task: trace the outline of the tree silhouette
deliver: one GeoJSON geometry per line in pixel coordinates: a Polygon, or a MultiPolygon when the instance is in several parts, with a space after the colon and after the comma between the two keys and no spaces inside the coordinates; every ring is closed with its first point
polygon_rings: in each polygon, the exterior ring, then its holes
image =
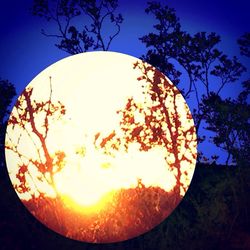
{"type": "MultiPolygon", "coordinates": [[[[213,93],[220,94],[227,84],[231,84],[237,81],[247,69],[238,61],[237,57],[230,58],[217,48],[220,41],[220,36],[214,33],[200,32],[192,35],[181,29],[181,25],[179,19],[176,15],[175,10],[156,2],[149,2],[145,13],[153,14],[158,22],[154,27],[156,32],[151,32],[139,39],[147,46],[148,50],[146,54],[141,57],[159,69],[172,80],[175,84],[179,83],[182,76],[187,76],[189,80],[188,84],[182,89],[182,93],[185,98],[192,97],[196,99],[196,104],[193,110],[193,114],[200,143],[205,139],[205,135],[200,132],[201,123],[204,121],[205,117],[204,109],[201,108],[204,106],[203,100],[210,97],[213,93]]],[[[249,41],[247,34],[239,40],[243,53],[248,53],[249,41]]]]}
{"type": "Polygon", "coordinates": [[[90,0],[86,1],[82,0],[56,0],[52,1],[40,0],[34,0],[33,5],[33,14],[37,16],[45,18],[48,21],[54,22],[57,26],[57,33],[49,34],[42,29],[42,32],[45,36],[57,38],[60,42],[54,45],[58,48],[71,54],[76,54],[90,50],[109,50],[111,44],[113,40],[120,32],[120,26],[123,21],[123,18],[121,14],[116,14],[116,10],[118,6],[117,0],[90,0]],[[107,25],[107,23],[111,24],[113,28],[107,25]]]}
{"type": "Polygon", "coordinates": [[[60,101],[56,102],[52,102],[52,91],[51,76],[50,79],[50,94],[47,101],[38,101],[32,97],[33,91],[33,87],[27,87],[19,97],[15,105],[8,122],[8,126],[5,149],[10,151],[17,157],[18,169],[16,176],[18,181],[14,186],[17,192],[21,194],[29,193],[31,197],[28,198],[43,197],[50,188],[54,191],[54,196],[58,196],[54,180],[54,175],[62,169],[64,163],[65,153],[61,151],[57,151],[52,155],[49,151],[47,141],[50,125],[53,120],[61,118],[65,113],[65,107],[60,101]],[[24,141],[28,139],[29,144],[33,145],[33,149],[31,155],[26,154],[31,152],[24,151],[20,144],[22,140],[24,141]],[[47,190],[42,189],[38,186],[41,182],[46,185],[47,190]]]}
{"type": "Polygon", "coordinates": [[[9,108],[13,98],[16,94],[15,88],[14,85],[7,80],[4,80],[0,79],[0,91],[1,95],[0,102],[0,167],[2,167],[5,165],[4,146],[5,143],[4,142],[6,129],[7,123],[8,114],[10,113],[9,108]]]}
{"type": "MultiPolygon", "coordinates": [[[[196,100],[192,111],[195,122],[199,142],[206,140],[206,131],[203,129],[206,122],[206,116],[203,101],[213,97],[215,92],[218,96],[230,84],[235,84],[247,69],[241,64],[236,56],[230,58],[219,49],[219,44],[221,40],[220,36],[213,32],[198,32],[192,35],[182,29],[179,18],[177,16],[175,10],[165,5],[153,1],[148,3],[148,7],[144,10],[148,14],[152,14],[158,22],[154,26],[155,31],[143,36],[139,38],[146,46],[148,50],[141,58],[157,68],[164,74],[168,76],[175,85],[188,80],[181,92],[185,98],[192,98],[196,100]]],[[[59,1],[53,1],[49,4],[48,2],[35,0],[33,7],[33,14],[45,18],[49,21],[54,21],[58,26],[59,34],[48,34],[43,31],[44,35],[56,37],[61,40],[57,47],[71,54],[75,54],[92,49],[97,49],[108,50],[113,39],[118,35],[123,18],[120,14],[114,15],[118,6],[118,1],[111,0],[101,1],[59,1]],[[105,39],[104,31],[105,29],[104,24],[106,19],[110,20],[113,25],[117,28],[116,32],[105,39]],[[86,24],[82,30],[77,28],[78,25],[71,25],[72,21],[78,20],[78,17],[84,15],[90,18],[90,23],[86,20],[86,24]]],[[[238,41],[242,55],[249,55],[249,33],[245,33],[238,41]]],[[[198,160],[202,159],[203,152],[199,152],[198,160]]],[[[214,160],[218,159],[217,155],[212,157],[214,160]]],[[[107,28],[110,32],[111,27],[107,28]]],[[[207,159],[204,155],[203,159],[207,159]]]]}
{"type": "MultiPolygon", "coordinates": [[[[215,132],[215,136],[212,137],[213,143],[217,146],[227,151],[228,155],[226,161],[226,165],[228,165],[230,158],[238,165],[246,167],[249,162],[250,150],[249,152],[250,138],[249,124],[250,114],[249,96],[250,92],[250,80],[246,80],[242,83],[243,89],[236,99],[229,98],[223,99],[219,96],[219,92],[213,93],[206,97],[204,96],[202,101],[201,108],[205,120],[208,125],[207,129],[215,132]]],[[[250,57],[250,52],[249,48],[250,44],[250,34],[246,32],[238,41],[240,48],[241,54],[247,57],[250,57]]],[[[224,70],[218,67],[215,71],[219,70],[222,75],[224,70]]],[[[227,69],[231,71],[232,65],[229,64],[227,69]]],[[[231,79],[232,82],[235,79],[231,79]]]]}
{"type": "Polygon", "coordinates": [[[249,153],[250,137],[249,123],[250,113],[250,106],[247,102],[247,98],[249,94],[249,82],[245,82],[245,86],[248,85],[248,89],[241,92],[239,96],[235,101],[230,98],[226,98],[224,101],[218,94],[211,94],[209,98],[204,98],[202,104],[201,109],[204,114],[204,118],[207,124],[208,124],[207,129],[212,131],[216,133],[212,138],[214,144],[219,147],[225,150],[228,154],[226,161],[226,165],[228,165],[230,159],[242,166],[245,165],[249,162],[249,158],[250,152],[249,153]],[[226,123],[223,121],[227,121],[226,123]]]}
{"type": "Polygon", "coordinates": [[[248,32],[246,33],[238,39],[238,43],[240,47],[240,51],[242,55],[249,57],[250,57],[250,33],[248,32]]]}
{"type": "Polygon", "coordinates": [[[154,148],[160,147],[164,149],[166,164],[166,168],[168,167],[175,173],[176,179],[175,191],[178,196],[187,190],[187,185],[183,183],[188,175],[189,166],[195,163],[196,155],[196,133],[194,125],[192,123],[192,117],[179,91],[163,74],[147,63],[141,62],[136,62],[133,69],[140,69],[141,75],[136,79],[141,82],[141,86],[144,99],[143,103],[138,102],[132,97],[128,99],[125,107],[117,112],[121,116],[120,125],[122,133],[112,131],[108,136],[103,138],[98,146],[104,149],[104,152],[108,153],[123,148],[126,152],[133,143],[139,144],[139,151],[148,151],[154,148]]]}
{"type": "MultiPolygon", "coordinates": [[[[248,240],[249,222],[249,201],[246,194],[249,189],[249,128],[249,80],[244,83],[244,89],[236,99],[222,98],[221,93],[230,82],[236,81],[243,70],[236,58],[230,59],[221,53],[217,47],[220,41],[220,37],[214,33],[207,33],[203,32],[192,35],[182,31],[174,10],[167,7],[163,8],[157,4],[151,2],[147,11],[155,15],[160,22],[156,27],[157,33],[151,33],[141,39],[149,48],[148,53],[143,58],[166,74],[176,85],[186,73],[190,80],[182,92],[186,98],[194,96],[198,104],[195,113],[195,119],[198,129],[203,118],[207,124],[207,129],[215,132],[213,142],[227,151],[240,167],[245,163],[246,169],[215,168],[202,164],[198,164],[192,185],[184,200],[171,217],[154,230],[144,236],[131,241],[126,241],[120,244],[122,249],[130,249],[143,247],[165,249],[176,249],[181,248],[204,249],[246,248],[250,245],[248,240]],[[169,32],[164,34],[162,26],[169,32]],[[215,78],[210,72],[214,70],[215,78]],[[238,243],[233,246],[232,241],[238,243]],[[231,67],[237,70],[231,71],[231,67]],[[242,189],[241,183],[245,183],[242,189]],[[214,82],[217,86],[215,90],[214,82]]],[[[6,242],[6,247],[13,248],[14,243],[17,248],[40,247],[46,249],[51,247],[58,248],[62,245],[62,238],[57,237],[42,229],[26,216],[23,216],[23,210],[15,206],[14,200],[5,195],[10,191],[2,185],[3,190],[2,195],[0,229],[2,233],[0,242],[6,242]],[[35,234],[30,234],[31,229],[35,234]],[[17,215],[13,220],[13,214],[17,215]]],[[[125,108],[118,113],[125,119],[120,125],[126,130],[126,125],[132,124],[129,130],[124,131],[124,137],[130,140],[126,143],[113,131],[102,140],[102,146],[108,151],[110,145],[115,149],[119,143],[129,146],[131,140],[140,141],[140,146],[147,150],[147,140],[151,140],[153,146],[165,143],[161,137],[161,130],[156,131],[155,126],[131,122],[136,120],[136,115],[140,109],[144,118],[151,119],[153,125],[159,117],[145,105],[143,110],[132,98],[127,104],[128,109],[125,108]],[[141,127],[148,128],[143,140],[137,135],[141,127]]],[[[59,38],[58,48],[73,54],[89,50],[98,44],[92,41],[98,36],[85,29],[75,31],[68,25],[66,32],[52,35],[45,33],[45,35],[59,38]]],[[[0,80],[0,87],[0,127],[1,165],[4,165],[4,142],[6,122],[11,101],[15,94],[15,88],[6,80],[0,80]]],[[[238,41],[242,55],[249,56],[249,33],[245,33],[238,41]]],[[[45,17],[47,5],[43,0],[37,2],[37,15],[39,15],[39,2],[41,3],[40,16],[45,17]]],[[[46,107],[44,100],[44,108],[40,105],[40,112],[33,110],[33,115],[45,117],[49,102],[46,107]]],[[[59,26],[63,18],[68,22],[67,16],[58,13],[58,17],[49,19],[59,26]]],[[[34,133],[41,156],[45,156],[39,137],[34,133]]],[[[55,112],[51,110],[48,114],[48,124],[59,112],[60,108],[55,112]]],[[[46,142],[45,127],[36,127],[38,132],[46,142]]],[[[30,98],[33,109],[37,105],[32,99],[32,89],[28,89],[26,97],[30,98]]],[[[58,153],[53,162],[63,163],[63,154],[58,153]]],[[[26,169],[27,162],[35,168],[39,166],[20,156],[26,169]]],[[[74,241],[65,241],[71,249],[77,247],[74,241]]],[[[22,128],[21,123],[16,123],[15,127],[19,126],[22,132],[28,125],[28,121],[22,128]]],[[[16,149],[9,144],[10,150],[18,156],[16,149]]],[[[22,99],[23,106],[27,105],[27,100],[23,94],[22,99]]],[[[24,178],[20,174],[20,179],[26,181],[27,171],[24,178]]],[[[29,119],[30,112],[26,109],[27,115],[25,119],[29,119]]],[[[44,157],[37,162],[47,162],[44,157]]],[[[123,203],[118,203],[121,209],[124,209],[123,203]]],[[[69,21],[78,17],[71,15],[69,21]]],[[[147,92],[146,97],[155,96],[147,92]]],[[[154,211],[155,206],[147,206],[154,211]]],[[[19,108],[21,115],[25,110],[19,108]]],[[[48,163],[53,155],[49,154],[48,163]]],[[[66,28],[63,24],[60,28],[66,28]]],[[[135,210],[131,210],[132,215],[135,210]]],[[[20,117],[16,114],[16,118],[20,117]]]]}

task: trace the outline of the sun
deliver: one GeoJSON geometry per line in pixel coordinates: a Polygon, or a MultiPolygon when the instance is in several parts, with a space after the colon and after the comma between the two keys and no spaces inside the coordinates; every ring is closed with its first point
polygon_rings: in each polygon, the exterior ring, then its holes
{"type": "Polygon", "coordinates": [[[169,79],[152,66],[134,57],[114,52],[89,52],[66,58],[50,66],[34,78],[19,97],[8,122],[5,145],[8,170],[14,188],[21,200],[36,217],[50,228],[63,235],[77,240],[102,243],[120,241],[135,237],[154,227],[167,217],[181,200],[190,184],[195,166],[197,140],[193,121],[188,106],[178,90],[169,79]],[[151,213],[155,223],[140,216],[145,216],[151,213]],[[60,222],[53,219],[54,213],[60,218],[60,222]],[[139,220],[139,225],[132,224],[139,220]],[[141,202],[148,205],[142,207],[141,202]],[[96,229],[97,225],[99,230],[97,235],[96,229]],[[169,202],[175,200],[174,204],[169,202]]]}

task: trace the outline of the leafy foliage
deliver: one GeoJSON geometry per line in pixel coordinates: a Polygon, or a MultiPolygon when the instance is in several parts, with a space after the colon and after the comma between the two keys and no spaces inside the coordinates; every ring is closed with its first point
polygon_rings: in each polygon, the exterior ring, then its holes
{"type": "Polygon", "coordinates": [[[45,193],[38,186],[39,182],[47,183],[48,187],[52,188],[56,192],[54,184],[54,174],[58,172],[63,168],[65,155],[64,152],[58,151],[53,155],[49,152],[47,144],[47,138],[51,122],[55,119],[60,119],[66,112],[64,105],[60,101],[56,103],[52,103],[52,86],[50,81],[50,95],[47,101],[38,101],[32,99],[33,88],[26,88],[19,97],[15,105],[8,122],[8,126],[9,130],[18,130],[18,138],[14,138],[7,133],[7,136],[5,148],[15,154],[19,159],[18,171],[16,177],[20,183],[15,183],[15,189],[21,194],[29,192],[32,197],[45,193]],[[20,140],[25,134],[29,137],[30,142],[34,147],[34,154],[31,156],[22,151],[19,146],[20,140]],[[30,187],[31,183],[33,187],[31,191],[30,187]],[[27,178],[32,181],[27,181],[27,178]]]}
{"type": "Polygon", "coordinates": [[[213,142],[216,146],[220,147],[228,152],[228,156],[226,162],[227,165],[231,156],[232,156],[233,160],[240,165],[243,166],[248,164],[250,160],[249,156],[250,156],[249,146],[250,144],[250,129],[249,125],[250,115],[250,106],[248,102],[247,103],[249,92],[249,81],[244,82],[245,89],[240,94],[236,100],[232,100],[230,97],[224,100],[217,94],[213,93],[207,98],[204,97],[202,106],[201,107],[203,113],[205,114],[204,117],[208,125],[207,129],[215,132],[215,136],[212,138],[213,142]],[[225,123],[222,121],[228,121],[225,123]]]}
{"type": "Polygon", "coordinates": [[[250,33],[248,33],[250,32],[246,33],[238,39],[238,43],[240,46],[240,50],[241,54],[245,56],[250,57],[250,33]]]}
{"type": "Polygon", "coordinates": [[[3,167],[5,164],[4,147],[5,141],[4,143],[7,123],[7,119],[10,112],[10,110],[9,109],[13,98],[16,94],[15,88],[14,85],[7,80],[4,80],[0,79],[0,126],[0,167],[3,167]]]}
{"type": "MultiPolygon", "coordinates": [[[[197,166],[194,178],[190,188],[180,205],[170,217],[149,233],[130,241],[126,241],[113,247],[117,249],[249,249],[249,224],[250,204],[246,194],[250,187],[248,161],[249,153],[249,106],[247,97],[249,93],[249,79],[244,84],[245,88],[235,100],[219,96],[226,85],[237,81],[244,69],[235,57],[230,59],[219,50],[220,37],[214,33],[201,32],[191,35],[182,30],[174,10],[154,2],[150,2],[146,12],[155,15],[159,23],[155,25],[156,31],[140,39],[149,48],[147,54],[143,58],[169,76],[172,81],[177,84],[182,76],[187,73],[190,81],[183,91],[185,98],[194,95],[197,100],[197,107],[194,111],[197,129],[204,118],[208,123],[208,128],[215,132],[214,143],[228,151],[236,161],[239,167],[246,163],[246,168],[229,169],[224,166],[197,166]],[[176,61],[183,71],[175,67],[176,61]],[[233,139],[233,134],[237,134],[237,139],[233,139]]],[[[0,220],[0,241],[5,249],[52,248],[79,249],[89,249],[90,246],[61,238],[46,229],[30,216],[25,209],[21,206],[9,184],[7,173],[1,168],[0,178],[2,191],[0,198],[1,207],[0,220]]],[[[69,23],[74,19],[81,16],[75,7],[78,1],[61,1],[60,6],[61,10],[49,9],[49,1],[36,0],[34,6],[34,14],[55,22],[59,28],[59,34],[50,35],[42,31],[45,35],[59,38],[58,48],[73,54],[92,49],[108,48],[100,42],[94,42],[99,30],[91,30],[91,26],[79,29],[69,23]]],[[[32,199],[26,205],[38,216],[49,219],[63,228],[63,223],[58,220],[59,211],[51,208],[63,205],[58,200],[45,197],[40,196],[32,199]]],[[[5,134],[5,119],[9,112],[8,108],[15,93],[13,85],[7,81],[1,79],[0,84],[1,101],[0,115],[1,148],[5,134]]],[[[249,33],[245,33],[238,41],[242,55],[249,56],[249,33]]],[[[99,230],[100,224],[95,222],[90,225],[91,237],[102,236],[106,231],[99,230]]],[[[56,152],[53,163],[63,163],[63,152],[56,152]]],[[[20,164],[20,178],[27,178],[23,173],[27,168],[27,164],[20,164]]],[[[41,112],[49,106],[49,102],[38,105],[41,112]]],[[[120,191],[117,197],[125,197],[131,191],[120,191]]],[[[139,128],[129,135],[136,140],[139,128]]],[[[156,211],[155,203],[151,206],[147,203],[150,212],[156,211]]],[[[67,210],[67,218],[75,220],[80,217],[72,217],[71,213],[67,210]]],[[[120,221],[116,218],[110,221],[119,226],[120,221]]],[[[35,162],[34,166],[45,167],[41,162],[35,162]]],[[[74,231],[78,236],[83,234],[84,230],[74,231]]],[[[91,245],[92,249],[101,249],[99,245],[91,245]]],[[[129,109],[136,106],[131,99],[129,109]]],[[[40,132],[44,136],[46,132],[45,126],[40,132]]],[[[4,161],[4,157],[1,153],[1,165],[4,161]]],[[[97,20],[96,15],[89,13],[97,20]]],[[[156,192],[151,190],[147,195],[156,192]]],[[[122,202],[120,208],[124,210],[122,202]]],[[[158,138],[158,132],[154,138],[158,138]]],[[[113,249],[112,244],[108,248],[113,249]]]]}
{"type": "Polygon", "coordinates": [[[68,237],[83,241],[100,243],[104,243],[122,241],[133,237],[148,231],[161,222],[169,215],[179,202],[182,197],[170,192],[168,193],[157,187],[145,187],[142,183],[138,181],[138,186],[134,188],[124,189],[118,190],[112,193],[112,198],[105,202],[105,196],[103,199],[106,204],[101,208],[90,214],[84,208],[73,209],[78,204],[71,206],[51,198],[41,199],[37,198],[29,201],[24,201],[24,203],[33,214],[40,220],[46,223],[52,229],[68,237]],[[61,220],[61,224],[57,224],[53,218],[56,216],[54,211],[59,211],[59,215],[61,220]]]}
{"type": "MultiPolygon", "coordinates": [[[[209,33],[205,32],[199,32],[192,35],[187,32],[182,30],[179,19],[176,15],[175,10],[156,2],[149,2],[145,13],[153,15],[158,22],[154,26],[155,31],[141,37],[140,40],[145,44],[148,49],[147,53],[141,57],[159,69],[166,75],[177,85],[180,81],[182,76],[187,76],[189,81],[182,91],[183,96],[187,98],[195,98],[197,102],[193,109],[193,114],[198,135],[199,142],[203,142],[206,139],[204,130],[200,132],[201,123],[205,121],[205,115],[203,107],[206,104],[202,103],[205,98],[209,98],[213,93],[220,94],[227,84],[231,84],[239,80],[246,69],[239,61],[237,57],[230,58],[217,48],[221,40],[220,36],[213,32],[209,33]]],[[[247,55],[249,44],[248,34],[245,34],[239,41],[242,53],[247,55]]]]}
{"type": "MultiPolygon", "coordinates": [[[[184,185],[184,180],[190,170],[188,167],[195,165],[196,153],[196,139],[195,128],[192,122],[192,117],[187,106],[184,102],[180,93],[166,77],[152,66],[143,62],[135,62],[134,69],[139,70],[138,82],[140,82],[144,101],[138,101],[132,97],[127,100],[125,107],[117,112],[120,116],[120,126],[121,132],[113,131],[98,144],[95,140],[95,145],[103,149],[105,153],[110,154],[118,150],[123,150],[128,151],[129,147],[134,144],[139,145],[139,150],[146,152],[155,148],[160,147],[164,152],[164,157],[166,161],[166,169],[169,167],[171,171],[175,172],[176,180],[176,192],[180,194],[187,189],[187,185],[184,185]]],[[[101,135],[95,135],[99,137],[101,135]]]]}
{"type": "Polygon", "coordinates": [[[4,80],[0,79],[0,92],[2,96],[1,95],[0,104],[0,117],[1,125],[5,122],[7,117],[6,116],[10,113],[9,108],[13,98],[16,94],[15,88],[14,85],[7,80],[4,80]]]}
{"type": "MultiPolygon", "coordinates": [[[[250,202],[247,195],[246,195],[250,187],[249,172],[249,168],[229,168],[225,166],[197,165],[192,183],[187,193],[178,206],[170,216],[156,227],[147,233],[133,239],[114,244],[106,244],[104,245],[94,244],[90,247],[94,249],[107,249],[105,248],[126,250],[135,249],[143,249],[150,250],[155,248],[160,249],[192,249],[196,250],[203,249],[208,250],[217,249],[221,250],[226,249],[247,249],[249,245],[249,214],[250,202]]],[[[6,248],[10,249],[14,247],[21,249],[33,248],[36,249],[48,249],[52,248],[57,249],[62,246],[66,249],[89,249],[90,245],[86,243],[69,240],[49,230],[31,216],[17,198],[16,194],[11,188],[6,174],[1,170],[0,179],[2,190],[2,194],[0,197],[1,209],[0,218],[0,231],[1,229],[0,241],[5,244],[6,248]]],[[[36,211],[35,217],[39,214],[49,220],[51,217],[51,223],[55,225],[58,221],[56,216],[59,216],[59,210],[56,214],[51,208],[60,202],[47,198],[39,200],[38,198],[33,199],[33,203],[27,201],[25,205],[31,209],[32,213],[36,211]],[[38,203],[34,203],[35,199],[38,203]]],[[[163,202],[166,196],[161,191],[154,188],[147,189],[139,188],[131,190],[121,190],[117,197],[127,197],[127,194],[133,194],[137,190],[139,194],[134,196],[140,198],[145,197],[146,200],[139,199],[137,204],[146,201],[147,211],[156,213],[157,202],[149,198],[150,195],[160,194],[163,202]]],[[[63,212],[61,217],[68,220],[68,224],[71,225],[75,222],[87,223],[86,216],[84,222],[66,208],[60,205],[63,212]]],[[[93,237],[95,231],[97,236],[103,236],[106,231],[106,236],[111,235],[110,231],[97,230],[98,226],[105,225],[97,223],[88,223],[93,226],[89,231],[93,237]]],[[[131,207],[126,210],[123,202],[119,207],[123,216],[129,210],[133,219],[134,211],[138,215],[137,211],[131,207]]],[[[117,212],[116,217],[110,217],[110,222],[119,225],[118,218],[124,219],[117,212]]],[[[80,227],[73,227],[70,229],[80,236],[81,232],[80,227]]],[[[59,227],[65,228],[62,220],[59,227]]],[[[104,217],[101,217],[99,221],[104,223],[104,217]]],[[[154,217],[150,216],[146,218],[150,221],[154,217]]],[[[129,204],[134,204],[131,200],[129,204]]],[[[133,226],[136,221],[132,221],[133,226]]],[[[167,207],[160,206],[162,209],[167,207]]]]}
{"type": "MultiPolygon", "coordinates": [[[[245,231],[249,219],[247,213],[244,208],[247,204],[245,194],[248,187],[249,169],[243,172],[238,169],[230,169],[224,166],[220,166],[198,165],[194,176],[193,183],[180,205],[174,212],[169,219],[162,224],[160,229],[167,233],[164,238],[169,240],[167,247],[174,249],[230,249],[243,247],[245,239],[235,245],[237,232],[245,231]]],[[[245,209],[249,212],[249,206],[245,209]]]]}

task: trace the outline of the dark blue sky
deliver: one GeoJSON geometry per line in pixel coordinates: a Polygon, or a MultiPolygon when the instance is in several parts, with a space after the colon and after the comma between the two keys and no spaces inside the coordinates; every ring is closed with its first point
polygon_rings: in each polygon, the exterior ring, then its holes
{"type": "MultiPolygon", "coordinates": [[[[32,0],[13,0],[11,1],[1,1],[0,14],[0,28],[1,32],[0,47],[0,55],[1,59],[0,76],[3,79],[9,79],[16,87],[18,95],[32,79],[45,68],[68,55],[67,53],[61,51],[54,46],[55,40],[45,37],[40,32],[42,28],[49,29],[51,25],[44,20],[37,17],[33,17],[30,12],[32,4],[32,0]]],[[[231,56],[240,54],[236,41],[244,32],[249,31],[249,19],[250,1],[246,0],[231,1],[221,0],[176,0],[160,1],[160,2],[167,4],[175,9],[178,17],[180,18],[183,30],[193,33],[200,31],[215,32],[221,35],[222,41],[220,47],[225,53],[231,56]]],[[[152,26],[155,22],[152,16],[146,15],[144,11],[147,1],[138,0],[134,1],[121,0],[119,6],[119,11],[123,14],[124,22],[121,27],[121,32],[110,48],[111,50],[139,57],[146,52],[144,45],[137,39],[153,30],[152,26]]],[[[233,85],[226,88],[223,94],[228,95],[239,92],[240,88],[239,85],[233,85]]]]}
{"type": "MultiPolygon", "coordinates": [[[[45,21],[31,15],[29,10],[32,4],[32,0],[18,1],[20,0],[14,0],[10,1],[2,1],[0,11],[0,28],[1,32],[0,51],[1,60],[0,75],[2,78],[6,78],[13,82],[18,88],[18,92],[25,87],[32,78],[42,70],[59,59],[64,58],[67,54],[59,50],[53,45],[55,40],[42,36],[40,33],[41,28],[48,28],[49,24],[45,21]]],[[[238,53],[238,48],[236,42],[237,38],[249,29],[249,18],[250,2],[246,0],[231,1],[221,0],[212,0],[208,1],[202,0],[173,0],[165,1],[161,0],[162,3],[166,3],[170,6],[176,9],[177,14],[180,18],[183,29],[190,32],[205,31],[214,31],[221,35],[223,40],[221,46],[226,54],[234,55],[238,53]]],[[[145,48],[137,38],[152,30],[152,25],[155,21],[151,16],[144,13],[145,6],[147,1],[138,0],[134,1],[121,0],[119,8],[124,17],[124,21],[120,34],[111,46],[111,50],[117,51],[139,57],[145,52],[145,48]]]]}

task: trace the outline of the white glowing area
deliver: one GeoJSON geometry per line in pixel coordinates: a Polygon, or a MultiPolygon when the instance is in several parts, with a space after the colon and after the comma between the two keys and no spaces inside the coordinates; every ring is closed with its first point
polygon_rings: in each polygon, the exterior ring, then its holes
{"type": "MultiPolygon", "coordinates": [[[[131,151],[126,154],[118,154],[115,158],[102,155],[93,149],[94,150],[87,153],[83,160],[70,158],[73,161],[68,164],[61,173],[57,174],[56,179],[57,187],[63,195],[69,196],[80,205],[87,206],[97,203],[103,196],[111,191],[118,190],[122,188],[129,188],[136,187],[139,178],[141,179],[145,186],[157,186],[162,188],[167,191],[171,190],[176,181],[173,174],[171,175],[166,169],[166,163],[162,154],[163,152],[159,149],[152,150],[152,152],[145,152],[131,151]],[[154,168],[152,165],[153,162],[154,168]]],[[[87,149],[88,150],[92,149],[90,145],[87,149]]]]}
{"type": "MultiPolygon", "coordinates": [[[[176,172],[169,168],[165,158],[165,150],[164,146],[158,146],[146,151],[140,151],[137,143],[133,143],[129,146],[128,151],[118,150],[113,156],[104,154],[102,150],[94,145],[95,136],[99,133],[103,136],[107,136],[114,130],[117,134],[121,133],[120,126],[120,116],[116,113],[126,105],[128,98],[133,97],[136,102],[142,105],[145,100],[140,85],[136,79],[141,73],[139,69],[133,69],[133,65],[137,59],[133,57],[110,52],[97,52],[81,54],[64,59],[52,65],[41,73],[29,84],[33,89],[32,98],[38,102],[46,100],[51,93],[52,101],[59,101],[65,106],[66,114],[60,119],[55,120],[50,124],[46,141],[51,156],[59,150],[65,153],[65,161],[63,169],[54,175],[56,189],[62,197],[69,197],[78,204],[84,206],[94,206],[106,193],[123,188],[134,188],[138,183],[139,178],[146,187],[152,186],[161,188],[168,192],[176,185],[176,172]]],[[[38,149],[34,146],[38,140],[29,126],[24,130],[19,127],[8,126],[7,130],[6,145],[15,144],[21,155],[6,149],[6,158],[11,180],[14,185],[18,182],[16,175],[18,168],[18,164],[22,161],[28,164],[28,159],[35,158],[38,149]]],[[[33,180],[28,175],[27,179],[31,191],[22,194],[18,193],[21,199],[29,199],[32,193],[45,192],[48,196],[55,197],[55,191],[49,186],[38,180],[33,180]]],[[[188,161],[183,161],[181,165],[182,171],[187,173],[182,181],[187,188],[194,172],[195,158],[188,161]]],[[[180,118],[185,125],[186,116],[189,111],[183,98],[178,95],[180,118]]],[[[187,151],[184,144],[180,150],[180,154],[196,154],[196,145],[194,142],[187,151]]],[[[37,116],[36,121],[37,127],[41,126],[42,117],[37,116]]],[[[30,166],[29,171],[34,177],[38,173],[30,166]]],[[[185,126],[187,127],[193,126],[193,122],[188,121],[185,126]]]]}

